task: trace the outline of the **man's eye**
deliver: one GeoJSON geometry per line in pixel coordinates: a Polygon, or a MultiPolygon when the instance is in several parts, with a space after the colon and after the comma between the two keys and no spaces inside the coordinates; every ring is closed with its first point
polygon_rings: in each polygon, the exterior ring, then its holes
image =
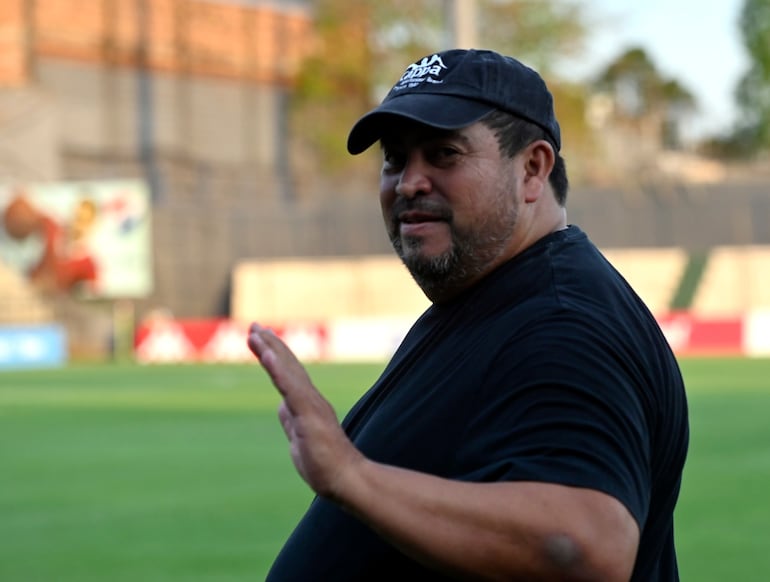
{"type": "Polygon", "coordinates": [[[396,166],[397,167],[403,165],[404,160],[405,156],[403,152],[401,152],[390,149],[385,148],[383,151],[383,159],[385,164],[390,167],[396,166]]]}
{"type": "Polygon", "coordinates": [[[449,147],[437,147],[431,152],[431,156],[436,163],[447,163],[453,160],[457,156],[459,152],[455,148],[449,147]]]}

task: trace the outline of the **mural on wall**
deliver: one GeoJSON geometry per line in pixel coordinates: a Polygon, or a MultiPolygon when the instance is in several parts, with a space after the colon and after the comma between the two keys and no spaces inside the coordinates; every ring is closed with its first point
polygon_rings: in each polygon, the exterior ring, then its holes
{"type": "Polygon", "coordinates": [[[152,291],[151,231],[149,195],[145,184],[139,181],[90,181],[0,186],[0,261],[21,273],[40,291],[47,294],[72,293],[91,298],[135,298],[147,296],[152,291]]]}

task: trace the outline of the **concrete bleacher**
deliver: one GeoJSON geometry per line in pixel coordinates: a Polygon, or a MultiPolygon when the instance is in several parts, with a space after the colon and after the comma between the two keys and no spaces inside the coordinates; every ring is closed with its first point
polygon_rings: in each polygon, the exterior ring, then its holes
{"type": "Polygon", "coordinates": [[[673,297],[677,289],[688,260],[687,252],[681,248],[639,248],[617,249],[602,249],[603,253],[636,291],[654,314],[658,315],[668,312],[673,297]]]}
{"type": "MultiPolygon", "coordinates": [[[[397,258],[388,256],[371,256],[357,258],[244,261],[235,268],[231,304],[233,318],[241,320],[312,320],[343,317],[415,316],[427,307],[428,302],[397,258]]],[[[770,310],[770,246],[734,246],[712,248],[690,305],[681,307],[704,317],[739,316],[751,311],[770,310]]],[[[670,311],[689,262],[688,252],[681,247],[659,248],[622,248],[602,249],[603,253],[637,292],[655,315],[665,315],[670,311]]]]}
{"type": "Polygon", "coordinates": [[[231,303],[231,316],[240,321],[274,321],[319,320],[331,318],[384,317],[417,316],[428,307],[429,302],[396,256],[368,256],[351,258],[320,258],[250,261],[242,261],[234,268],[231,303]]]}
{"type": "Polygon", "coordinates": [[[0,324],[25,324],[47,322],[53,320],[53,308],[43,300],[29,284],[22,274],[0,262],[0,324]]]}
{"type": "MultiPolygon", "coordinates": [[[[310,320],[329,317],[416,316],[430,304],[396,256],[371,256],[351,259],[310,259],[247,261],[240,263],[234,271],[231,311],[233,318],[240,320],[284,320],[301,319],[310,320]]],[[[634,287],[653,313],[666,313],[687,262],[687,253],[680,249],[659,249],[621,249],[605,251],[605,255],[634,287]]]]}
{"type": "Polygon", "coordinates": [[[710,316],[735,316],[754,310],[770,310],[770,246],[727,246],[713,248],[702,279],[694,298],[692,309],[694,313],[710,316]]]}

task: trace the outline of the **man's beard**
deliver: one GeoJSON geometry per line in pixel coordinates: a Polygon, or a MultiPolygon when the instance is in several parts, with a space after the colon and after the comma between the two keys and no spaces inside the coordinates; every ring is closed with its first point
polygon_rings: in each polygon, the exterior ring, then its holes
{"type": "Polygon", "coordinates": [[[445,217],[451,236],[451,247],[445,252],[437,256],[425,257],[420,254],[421,239],[417,237],[401,237],[399,233],[399,224],[394,211],[393,218],[394,230],[388,234],[394,249],[417,283],[430,299],[453,296],[486,270],[490,264],[502,253],[515,225],[517,216],[513,208],[501,209],[504,214],[494,215],[474,231],[463,232],[458,230],[453,223],[451,215],[445,217]]]}

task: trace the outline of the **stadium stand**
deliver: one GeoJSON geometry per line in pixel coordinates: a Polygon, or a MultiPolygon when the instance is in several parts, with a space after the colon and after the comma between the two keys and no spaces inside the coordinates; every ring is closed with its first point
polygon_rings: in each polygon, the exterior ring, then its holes
{"type": "MultiPolygon", "coordinates": [[[[235,269],[232,289],[231,312],[235,320],[270,319],[285,320],[298,319],[313,320],[338,317],[357,317],[417,315],[428,306],[427,300],[396,257],[384,256],[329,259],[312,258],[287,260],[243,261],[235,269]]],[[[654,314],[667,313],[688,260],[686,251],[676,248],[612,249],[604,252],[609,260],[637,290],[654,314]]]]}
{"type": "Polygon", "coordinates": [[[723,246],[713,248],[701,282],[695,294],[692,309],[694,314],[712,316],[733,316],[742,314],[748,311],[770,308],[770,246],[723,246]]]}
{"type": "Polygon", "coordinates": [[[231,315],[237,321],[265,321],[319,320],[332,318],[400,316],[404,315],[417,316],[430,304],[397,258],[388,256],[369,256],[353,258],[315,258],[240,262],[234,269],[231,304],[231,315]]]}
{"type": "Polygon", "coordinates": [[[24,324],[46,322],[53,321],[53,311],[50,305],[37,295],[21,274],[0,262],[0,324],[24,324]]]}
{"type": "Polygon", "coordinates": [[[655,315],[663,314],[669,311],[673,297],[676,292],[681,278],[688,261],[688,255],[684,249],[673,248],[639,248],[617,249],[601,249],[606,257],[634,288],[655,315]]]}

